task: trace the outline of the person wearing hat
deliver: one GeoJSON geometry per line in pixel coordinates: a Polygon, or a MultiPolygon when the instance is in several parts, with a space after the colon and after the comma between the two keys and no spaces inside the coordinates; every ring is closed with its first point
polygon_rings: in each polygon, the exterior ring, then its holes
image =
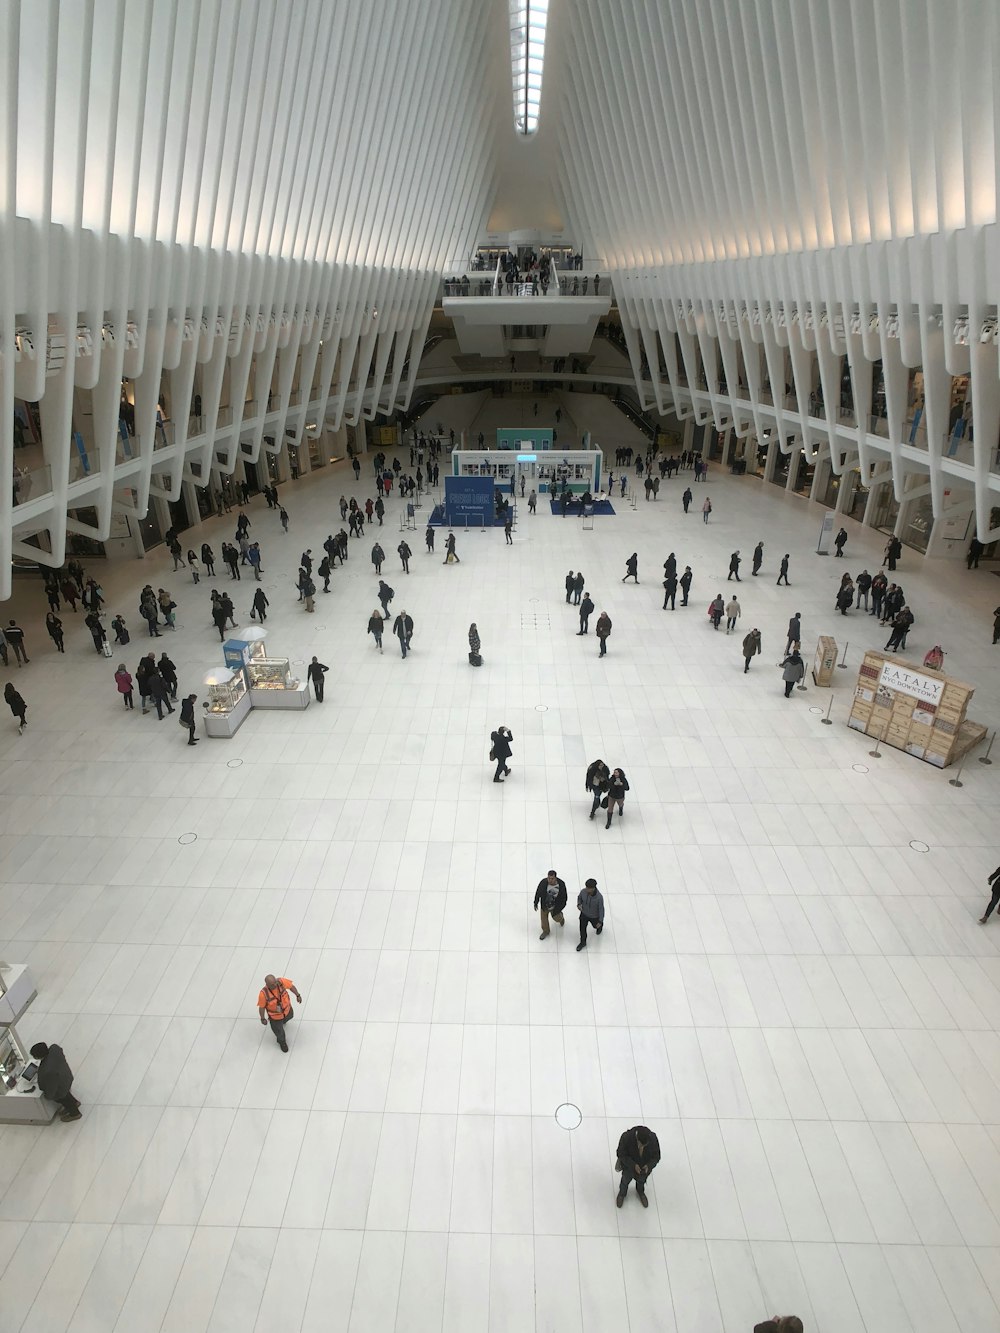
{"type": "Polygon", "coordinates": [[[550,915],[561,927],[565,924],[563,912],[568,898],[566,883],[557,874],[556,870],[550,870],[545,878],[539,881],[534,898],[533,909],[540,912],[541,929],[540,939],[546,939],[550,932],[549,925],[550,915]]]}
{"type": "Polygon", "coordinates": [[[598,889],[596,879],[590,878],[585,881],[585,887],[578,896],[580,941],[576,948],[577,953],[587,947],[587,934],[588,926],[593,926],[597,934],[602,933],[604,924],[604,900],[598,889]]]}

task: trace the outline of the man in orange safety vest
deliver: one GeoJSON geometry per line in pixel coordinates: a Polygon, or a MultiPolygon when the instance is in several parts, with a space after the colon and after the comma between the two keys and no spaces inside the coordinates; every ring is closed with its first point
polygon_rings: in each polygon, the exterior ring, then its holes
{"type": "Polygon", "coordinates": [[[277,978],[269,973],[265,978],[265,983],[258,996],[258,1009],[262,1026],[269,1023],[281,1050],[287,1053],[288,1048],[285,1033],[285,1024],[294,1016],[289,993],[294,994],[297,1002],[302,1003],[302,997],[292,980],[287,978],[277,978]]]}

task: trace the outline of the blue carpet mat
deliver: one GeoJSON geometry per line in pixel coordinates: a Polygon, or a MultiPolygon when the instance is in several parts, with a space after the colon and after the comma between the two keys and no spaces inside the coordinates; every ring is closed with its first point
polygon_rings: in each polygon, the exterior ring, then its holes
{"type": "MultiPolygon", "coordinates": [[[[614,516],[616,511],[610,501],[604,500],[593,503],[593,513],[598,516],[614,516]]],[[[581,517],[581,506],[579,501],[571,501],[568,507],[567,517],[581,517]]],[[[558,516],[562,515],[561,503],[557,500],[550,500],[550,509],[552,514],[558,516]]]]}

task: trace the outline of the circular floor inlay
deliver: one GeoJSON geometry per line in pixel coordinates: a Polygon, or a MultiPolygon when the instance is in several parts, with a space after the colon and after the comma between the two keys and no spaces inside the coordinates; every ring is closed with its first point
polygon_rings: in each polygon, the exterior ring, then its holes
{"type": "Polygon", "coordinates": [[[862,764],[852,764],[853,771],[864,774],[870,771],[868,767],[862,764]]]}
{"type": "Polygon", "coordinates": [[[555,1112],[555,1118],[560,1127],[566,1130],[572,1130],[578,1127],[582,1122],[582,1114],[575,1104],[567,1102],[559,1105],[555,1112]]]}
{"type": "Polygon", "coordinates": [[[926,853],[930,850],[928,844],[920,840],[911,840],[909,843],[910,848],[919,853],[926,853]]]}
{"type": "Polygon", "coordinates": [[[820,714],[824,711],[820,707],[814,706],[810,706],[809,711],[814,714],[820,714]]]}
{"type": "Polygon", "coordinates": [[[548,710],[548,706],[543,704],[535,705],[535,711],[543,712],[548,710]]]}
{"type": "Polygon", "coordinates": [[[236,768],[243,765],[243,760],[239,758],[235,758],[227,761],[227,767],[232,768],[236,768]]]}
{"type": "Polygon", "coordinates": [[[196,841],[198,835],[192,832],[188,832],[179,836],[177,840],[180,845],[188,845],[196,841]]]}

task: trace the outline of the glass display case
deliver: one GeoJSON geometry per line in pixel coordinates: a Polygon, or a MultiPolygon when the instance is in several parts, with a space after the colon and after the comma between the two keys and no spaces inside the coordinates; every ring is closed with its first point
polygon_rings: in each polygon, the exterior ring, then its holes
{"type": "Polygon", "coordinates": [[[15,1024],[36,996],[36,990],[27,965],[0,963],[0,1025],[15,1024]]]}
{"type": "Polygon", "coordinates": [[[43,1097],[35,1079],[37,1064],[18,1035],[14,1022],[27,1008],[37,994],[29,970],[25,965],[0,962],[0,1123],[44,1124],[50,1123],[59,1107],[43,1097]]]}
{"type": "Polygon", "coordinates": [[[211,670],[204,675],[203,682],[207,689],[207,697],[203,702],[205,735],[218,738],[231,738],[250,712],[251,704],[246,677],[243,670],[234,670],[228,667],[219,667],[211,670]]]}
{"type": "Polygon", "coordinates": [[[245,669],[249,684],[252,706],[258,708],[280,708],[303,709],[309,705],[308,683],[292,676],[288,658],[262,658],[249,662],[245,669]]]}

